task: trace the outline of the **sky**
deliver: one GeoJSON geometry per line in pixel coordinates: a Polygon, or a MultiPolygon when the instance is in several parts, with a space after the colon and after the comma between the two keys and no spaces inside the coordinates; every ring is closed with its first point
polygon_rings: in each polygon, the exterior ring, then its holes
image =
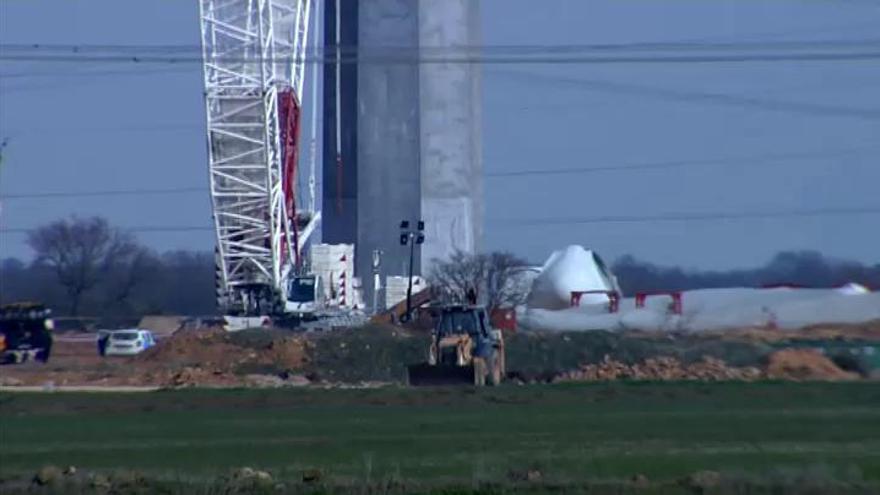
{"type": "MultiPolygon", "coordinates": [[[[621,64],[496,64],[483,67],[483,137],[486,214],[485,248],[511,251],[537,263],[567,244],[583,244],[611,260],[628,253],[654,263],[700,269],[721,269],[759,265],[781,250],[812,249],[837,258],[880,264],[880,213],[755,218],[773,212],[880,207],[880,62],[873,61],[621,64]],[[601,170],[560,173],[575,167],[601,170]],[[719,213],[733,218],[696,219],[719,213]]],[[[0,195],[106,190],[183,188],[178,194],[3,199],[0,214],[0,257],[31,257],[22,234],[1,229],[28,229],[67,215],[103,215],[121,227],[210,226],[201,67],[196,63],[164,68],[94,64],[0,62],[0,138],[9,137],[0,174],[0,195]]],[[[707,43],[879,40],[880,0],[779,0],[542,0],[538,9],[534,0],[482,0],[484,45],[558,45],[672,42],[707,43]]],[[[199,45],[197,2],[175,0],[0,0],[0,43],[152,45],[199,45]]],[[[137,232],[140,240],[157,249],[213,249],[211,231],[137,232]]]]}

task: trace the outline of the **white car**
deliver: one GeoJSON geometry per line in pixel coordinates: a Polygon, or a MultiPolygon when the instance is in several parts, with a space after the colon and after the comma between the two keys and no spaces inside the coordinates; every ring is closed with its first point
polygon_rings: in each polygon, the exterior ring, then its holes
{"type": "Polygon", "coordinates": [[[149,330],[135,329],[129,329],[125,330],[119,330],[110,332],[108,336],[105,351],[105,355],[135,355],[155,345],[155,340],[152,334],[149,330]]]}

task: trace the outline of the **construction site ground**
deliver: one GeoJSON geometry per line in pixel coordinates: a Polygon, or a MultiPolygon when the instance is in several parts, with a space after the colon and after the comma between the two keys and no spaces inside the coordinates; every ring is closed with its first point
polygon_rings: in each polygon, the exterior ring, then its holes
{"type": "MultiPolygon", "coordinates": [[[[214,328],[188,329],[162,336],[157,346],[135,357],[100,357],[93,335],[58,334],[49,363],[34,362],[0,367],[0,387],[69,387],[221,387],[374,386],[405,383],[406,365],[425,361],[429,338],[427,332],[391,326],[374,325],[356,329],[314,333],[259,329],[230,333],[214,328]]],[[[510,383],[543,383],[560,381],[631,380],[696,380],[711,381],[781,379],[804,380],[853,380],[877,378],[868,356],[847,356],[847,350],[822,353],[813,349],[822,342],[838,344],[861,342],[871,345],[880,345],[880,322],[851,326],[822,326],[794,332],[768,329],[741,329],[724,332],[678,335],[651,333],[574,332],[568,333],[511,333],[505,336],[510,383]]]]}
{"type": "Polygon", "coordinates": [[[478,389],[467,387],[430,389],[395,387],[359,389],[168,390],[141,394],[35,393],[0,393],[0,423],[4,432],[0,460],[0,493],[19,493],[361,493],[739,493],[837,493],[868,494],[880,491],[880,383],[862,381],[841,383],[743,382],[708,383],[611,382],[518,386],[478,389]]]}

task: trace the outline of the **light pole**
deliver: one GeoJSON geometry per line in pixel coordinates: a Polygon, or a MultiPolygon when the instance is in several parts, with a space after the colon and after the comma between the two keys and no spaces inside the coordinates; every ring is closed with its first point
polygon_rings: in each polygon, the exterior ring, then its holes
{"type": "Polygon", "coordinates": [[[414,249],[416,244],[423,245],[425,238],[424,233],[425,223],[421,220],[417,221],[417,230],[411,230],[409,221],[403,220],[400,225],[401,232],[400,235],[400,242],[402,246],[410,245],[410,253],[409,272],[406,305],[406,313],[405,318],[408,322],[411,318],[411,313],[412,309],[411,304],[414,257],[414,249]]]}
{"type": "Polygon", "coordinates": [[[374,280],[373,283],[373,314],[378,314],[379,291],[381,290],[381,278],[380,274],[381,270],[381,257],[383,252],[377,249],[373,251],[372,268],[374,280]]]}
{"type": "MultiPolygon", "coordinates": [[[[9,138],[4,138],[0,144],[0,175],[2,175],[3,150],[7,147],[9,142],[9,138]]],[[[2,213],[2,204],[0,204],[0,213],[2,213]]]]}

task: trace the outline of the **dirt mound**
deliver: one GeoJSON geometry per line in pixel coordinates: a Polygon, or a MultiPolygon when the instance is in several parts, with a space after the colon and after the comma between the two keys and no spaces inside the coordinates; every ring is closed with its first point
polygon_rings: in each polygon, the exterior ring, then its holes
{"type": "Polygon", "coordinates": [[[856,324],[842,325],[816,325],[805,328],[799,331],[803,338],[814,339],[859,340],[877,341],[880,340],[880,320],[876,320],[868,322],[856,324]]]}
{"type": "Polygon", "coordinates": [[[139,320],[138,324],[138,328],[150,330],[158,337],[169,336],[181,328],[186,318],[181,316],[146,315],[139,320]]]}
{"type": "Polygon", "coordinates": [[[710,381],[733,380],[754,380],[762,378],[762,373],[759,369],[752,367],[730,367],[722,360],[706,356],[699,361],[689,364],[683,364],[680,360],[670,357],[662,357],[649,358],[639,363],[630,365],[614,360],[610,356],[606,355],[601,363],[595,364],[586,364],[575,370],[565,372],[556,376],[552,381],[599,381],[624,379],[643,380],[695,380],[710,381]]]}
{"type": "Polygon", "coordinates": [[[135,357],[134,361],[141,363],[162,363],[170,365],[209,365],[213,363],[227,362],[232,358],[241,354],[237,347],[224,341],[225,332],[221,329],[208,329],[210,330],[188,331],[178,332],[166,339],[161,340],[156,346],[135,357]]]}
{"type": "Polygon", "coordinates": [[[258,331],[261,333],[229,333],[219,329],[181,331],[135,358],[135,363],[149,371],[147,375],[160,385],[172,387],[246,385],[248,375],[262,374],[271,375],[286,375],[303,370],[308,362],[308,344],[305,339],[280,331],[258,331]]]}
{"type": "MultiPolygon", "coordinates": [[[[0,385],[63,386],[67,385],[188,387],[195,386],[291,387],[317,383],[350,384],[404,382],[407,365],[423,362],[429,342],[429,334],[390,326],[372,325],[356,329],[305,334],[277,329],[261,329],[230,333],[218,328],[181,329],[137,357],[100,357],[94,340],[58,337],[50,363],[28,363],[2,369],[0,385]]],[[[858,378],[836,355],[834,362],[814,351],[778,351],[786,342],[773,344],[707,336],[648,336],[602,332],[583,332],[566,334],[514,334],[507,337],[507,362],[512,380],[524,382],[577,381],[631,379],[636,380],[753,380],[766,378],[788,380],[845,380],[858,378]]],[[[877,330],[876,324],[850,327],[866,335],[877,330]]],[[[818,327],[812,333],[829,331],[818,327]]]]}
{"type": "Polygon", "coordinates": [[[229,333],[219,329],[179,332],[138,356],[135,361],[146,363],[160,362],[166,364],[186,364],[206,366],[217,365],[226,366],[230,363],[239,363],[248,362],[277,365],[286,368],[295,369],[303,367],[307,361],[308,347],[305,339],[289,335],[269,335],[256,339],[229,333]]]}
{"type": "Polygon", "coordinates": [[[768,377],[776,379],[793,380],[854,380],[859,378],[858,374],[842,370],[829,359],[816,350],[808,349],[784,349],[769,355],[766,372],[768,377]]]}
{"type": "Polygon", "coordinates": [[[787,341],[814,340],[837,340],[848,341],[855,340],[880,341],[880,319],[869,322],[856,324],[827,324],[815,325],[795,330],[790,330],[760,327],[753,327],[721,331],[705,332],[706,336],[728,340],[771,343],[787,341]]]}
{"type": "Polygon", "coordinates": [[[300,369],[304,368],[308,361],[308,349],[307,342],[303,339],[286,338],[272,341],[266,348],[267,353],[266,358],[270,360],[277,365],[289,369],[300,369]]]}
{"type": "Polygon", "coordinates": [[[308,341],[310,361],[308,367],[314,377],[331,383],[400,382],[406,381],[406,371],[409,364],[419,363],[425,360],[430,338],[428,334],[409,331],[391,326],[377,325],[370,325],[363,328],[337,331],[319,334],[308,341]]]}

